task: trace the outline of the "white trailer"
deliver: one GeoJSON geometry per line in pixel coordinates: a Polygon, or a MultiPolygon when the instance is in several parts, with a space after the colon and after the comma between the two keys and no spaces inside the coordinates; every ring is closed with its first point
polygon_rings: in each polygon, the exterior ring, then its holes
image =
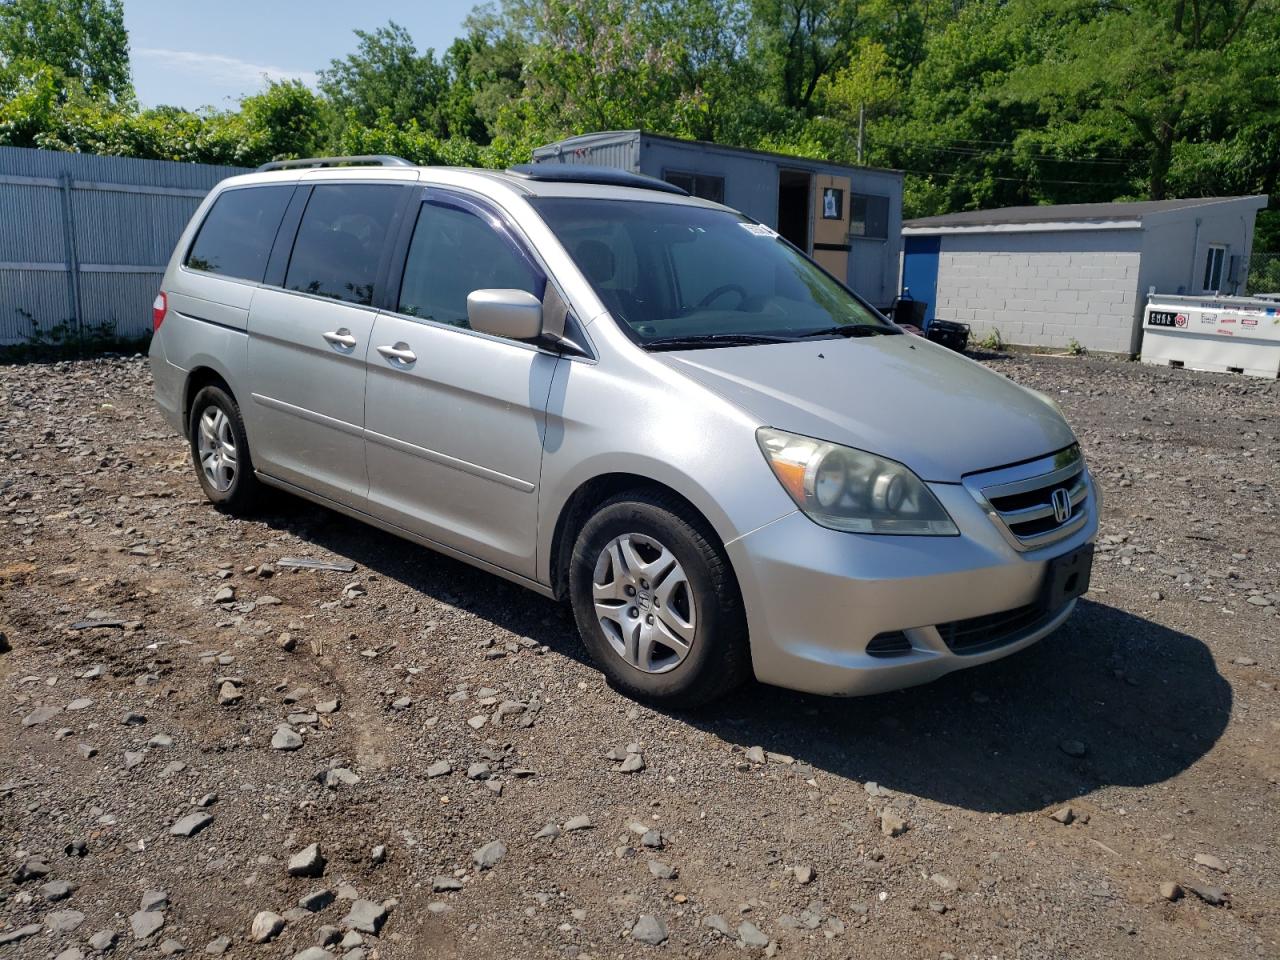
{"type": "Polygon", "coordinates": [[[1141,360],[1145,363],[1215,372],[1227,372],[1274,379],[1280,376],[1280,304],[1275,299],[1252,297],[1193,297],[1158,294],[1151,292],[1144,312],[1141,360]]]}

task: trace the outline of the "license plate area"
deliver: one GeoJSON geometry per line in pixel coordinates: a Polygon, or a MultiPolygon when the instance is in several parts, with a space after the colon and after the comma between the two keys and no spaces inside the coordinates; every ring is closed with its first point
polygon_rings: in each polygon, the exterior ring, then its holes
{"type": "Polygon", "coordinates": [[[1048,561],[1042,591],[1042,603],[1045,611],[1056,611],[1068,602],[1085,594],[1089,588],[1094,551],[1094,544],[1086,544],[1069,553],[1048,561]]]}

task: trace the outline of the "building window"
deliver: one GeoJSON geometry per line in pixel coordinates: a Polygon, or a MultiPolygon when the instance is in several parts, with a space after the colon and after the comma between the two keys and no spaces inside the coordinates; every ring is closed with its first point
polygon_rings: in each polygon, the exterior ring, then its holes
{"type": "Polygon", "coordinates": [[[704,174],[699,174],[668,170],[664,170],[663,179],[667,182],[683,189],[692,196],[701,198],[718,203],[723,203],[725,194],[725,181],[723,177],[704,174]]]}
{"type": "Polygon", "coordinates": [[[888,239],[889,197],[855,194],[850,195],[850,211],[851,217],[850,236],[880,239],[888,239]]]}
{"type": "Polygon", "coordinates": [[[1217,293],[1221,288],[1224,262],[1227,248],[1223,245],[1209,245],[1207,252],[1202,290],[1206,293],[1217,293]]]}

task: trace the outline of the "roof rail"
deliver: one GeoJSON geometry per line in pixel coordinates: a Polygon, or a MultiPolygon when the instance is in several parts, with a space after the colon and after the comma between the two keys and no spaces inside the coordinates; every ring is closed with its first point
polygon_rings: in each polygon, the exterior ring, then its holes
{"type": "Polygon", "coordinates": [[[508,168],[507,173],[524,179],[547,182],[585,183],[628,187],[658,191],[684,196],[690,196],[687,191],[671,183],[649,176],[601,165],[551,163],[523,164],[508,168]]]}
{"type": "Polygon", "coordinates": [[[257,172],[301,168],[317,168],[353,165],[395,167],[414,166],[411,162],[401,157],[388,155],[358,155],[354,156],[346,156],[307,158],[266,162],[257,168],[257,172]]]}

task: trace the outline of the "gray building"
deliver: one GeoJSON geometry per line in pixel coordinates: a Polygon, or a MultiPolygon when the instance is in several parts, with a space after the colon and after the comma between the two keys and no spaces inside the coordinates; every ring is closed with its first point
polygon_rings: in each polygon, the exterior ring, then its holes
{"type": "Polygon", "coordinates": [[[995,329],[1007,343],[1065,349],[1073,340],[1089,350],[1135,355],[1139,352],[1143,309],[1148,289],[1169,294],[1233,294],[1244,291],[1256,213],[1268,203],[1266,195],[1153,201],[1018,207],[960,213],[906,221],[903,226],[902,284],[914,299],[928,302],[925,317],[969,323],[977,340],[995,329]]]}
{"type": "Polygon", "coordinates": [[[172,250],[188,220],[209,189],[224,178],[243,172],[240,168],[80,154],[0,146],[0,346],[49,335],[60,326],[64,332],[110,330],[121,336],[141,336],[151,329],[151,306],[172,250]]]}
{"type": "Polygon", "coordinates": [[[773,228],[876,306],[887,307],[897,295],[903,182],[901,171],[842,166],[816,160],[660,136],[635,129],[584,134],[534,149],[533,162],[597,164],[645,174],[679,185],[694,195],[724,203],[773,228]]]}

